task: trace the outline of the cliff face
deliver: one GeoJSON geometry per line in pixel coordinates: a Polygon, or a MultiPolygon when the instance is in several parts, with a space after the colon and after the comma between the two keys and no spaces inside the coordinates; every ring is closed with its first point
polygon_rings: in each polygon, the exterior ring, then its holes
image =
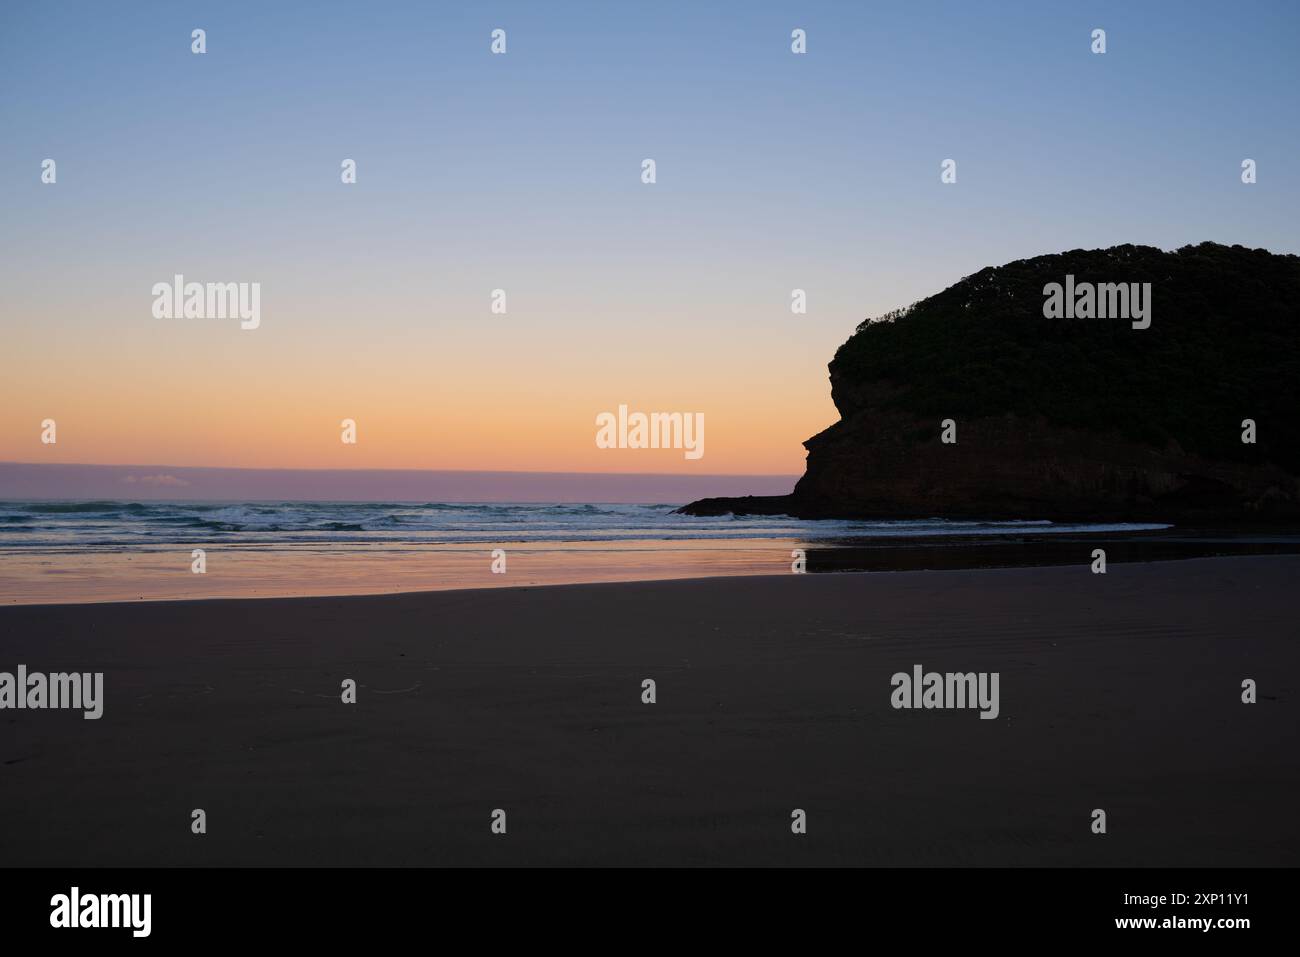
{"type": "Polygon", "coordinates": [[[907,309],[863,324],[839,350],[829,366],[833,399],[841,421],[806,441],[808,469],[791,495],[775,498],[707,499],[685,507],[686,513],[787,513],[802,517],[883,518],[933,517],[1236,522],[1300,519],[1300,257],[1205,243],[1171,253],[1134,245],[1040,257],[984,270],[907,309]],[[1080,289],[1084,283],[1149,283],[1150,327],[1134,328],[1129,318],[1044,318],[1044,286],[1068,281],[1080,289]],[[955,444],[941,441],[945,419],[955,422],[955,444]],[[1254,420],[1255,443],[1242,442],[1244,419],[1254,420]]]}

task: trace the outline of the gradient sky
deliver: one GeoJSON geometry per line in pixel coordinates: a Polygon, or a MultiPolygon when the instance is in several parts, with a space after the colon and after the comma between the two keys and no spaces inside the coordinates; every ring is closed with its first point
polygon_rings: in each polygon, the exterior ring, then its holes
{"type": "Polygon", "coordinates": [[[1132,242],[1169,248],[1207,240],[1298,252],[1300,7],[1297,3],[424,3],[6,3],[0,17],[0,461],[186,465],[798,474],[803,440],[834,422],[825,364],[859,321],[934,293],[984,266],[1051,252],[1132,242]],[[229,321],[153,319],[150,287],[180,272],[193,281],[260,281],[263,324],[250,332],[229,321]],[[703,411],[707,454],[596,449],[595,415],[623,404],[647,411],[703,411]],[[1246,156],[1259,162],[1259,184],[1242,186],[1238,167],[1246,156]],[[507,289],[509,315],[489,314],[489,292],[507,289]],[[359,445],[339,442],[340,419],[358,420],[359,445]],[[792,288],[808,290],[809,315],[789,313],[792,288]],[[489,32],[508,30],[508,55],[489,54],[489,32]],[[58,420],[58,445],[40,444],[40,420],[58,420]],[[808,30],[808,55],[790,54],[792,28],[808,30]],[[958,184],[939,184],[939,163],[957,159],[958,184]],[[342,159],[358,161],[358,185],[339,183],[342,159]],[[57,159],[58,185],[38,181],[43,158],[57,159]],[[1108,53],[1089,52],[1092,28],[1107,29],[1108,53]],[[644,157],[657,160],[658,184],[639,182],[644,157]],[[207,30],[208,53],[190,53],[192,28],[207,30]]]}

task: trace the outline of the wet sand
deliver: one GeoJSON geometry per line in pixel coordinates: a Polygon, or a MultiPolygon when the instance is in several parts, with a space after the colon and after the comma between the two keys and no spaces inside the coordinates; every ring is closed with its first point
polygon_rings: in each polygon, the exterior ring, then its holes
{"type": "Polygon", "coordinates": [[[808,540],[788,537],[430,544],[300,544],[284,546],[230,542],[205,548],[205,572],[195,575],[191,548],[138,546],[123,550],[0,548],[0,605],[395,594],[424,591],[787,574],[800,550],[809,573],[1013,567],[1087,563],[1095,548],[1103,548],[1111,564],[1203,557],[1260,554],[1300,554],[1300,530],[1190,529],[1141,530],[923,536],[906,534],[808,540]]]}

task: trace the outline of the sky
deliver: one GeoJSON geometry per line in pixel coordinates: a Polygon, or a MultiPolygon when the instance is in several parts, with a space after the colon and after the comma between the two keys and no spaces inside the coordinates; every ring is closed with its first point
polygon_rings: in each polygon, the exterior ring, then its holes
{"type": "Polygon", "coordinates": [[[996,3],[30,3],[5,0],[0,22],[0,461],[191,466],[799,475],[805,440],[836,421],[825,365],[860,321],[925,297],[986,266],[1063,250],[1137,242],[1169,249],[1206,240],[1299,252],[1300,183],[1290,169],[1300,151],[1300,5],[1293,2],[996,3]],[[151,287],[181,273],[188,281],[261,283],[260,327],[219,319],[155,318],[151,287]],[[598,448],[595,416],[618,409],[703,414],[706,451],[598,448]],[[1258,162],[1258,183],[1240,183],[1242,159],[1258,162]],[[807,31],[807,54],[790,52],[792,29],[807,31]],[[956,159],[957,183],[940,183],[940,163],[956,159]],[[791,313],[791,290],[806,290],[807,314],[791,313]],[[507,53],[490,53],[491,31],[506,30],[507,53]],[[506,290],[506,314],[490,312],[492,289],[506,290]],[[1092,29],[1106,30],[1107,52],[1090,52],[1092,29]],[[356,160],[357,183],[340,182],[342,160],[356,160]],[[205,29],[207,53],[191,53],[192,29],[205,29]],[[340,441],[342,419],[357,422],[357,443],[340,441]],[[57,182],[41,183],[43,159],[57,161],[57,182]],[[57,421],[57,443],[41,442],[43,420],[57,421]],[[655,159],[657,182],[642,183],[643,159],[655,159]]]}

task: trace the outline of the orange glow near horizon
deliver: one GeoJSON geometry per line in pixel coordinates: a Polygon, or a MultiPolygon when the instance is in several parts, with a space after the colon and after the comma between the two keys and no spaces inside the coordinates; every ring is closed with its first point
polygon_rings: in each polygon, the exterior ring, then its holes
{"type": "Polygon", "coordinates": [[[471,342],[458,342],[454,349],[376,348],[375,342],[330,343],[324,335],[304,351],[260,330],[245,332],[199,324],[178,330],[155,326],[153,341],[82,341],[63,349],[17,343],[13,373],[2,388],[6,413],[0,423],[0,461],[100,464],[278,468],[365,468],[704,474],[800,474],[804,465],[803,441],[836,420],[822,361],[805,361],[802,369],[768,345],[762,360],[719,370],[706,355],[617,342],[605,358],[567,352],[567,358],[549,359],[565,349],[543,339],[503,351],[497,334],[492,361],[477,360],[471,342]],[[616,411],[620,403],[634,411],[704,413],[704,457],[693,461],[673,449],[600,449],[595,442],[597,413],[616,411]],[[57,444],[41,443],[41,422],[49,417],[57,423],[57,444]],[[356,420],[358,444],[341,442],[341,421],[356,420]]]}

